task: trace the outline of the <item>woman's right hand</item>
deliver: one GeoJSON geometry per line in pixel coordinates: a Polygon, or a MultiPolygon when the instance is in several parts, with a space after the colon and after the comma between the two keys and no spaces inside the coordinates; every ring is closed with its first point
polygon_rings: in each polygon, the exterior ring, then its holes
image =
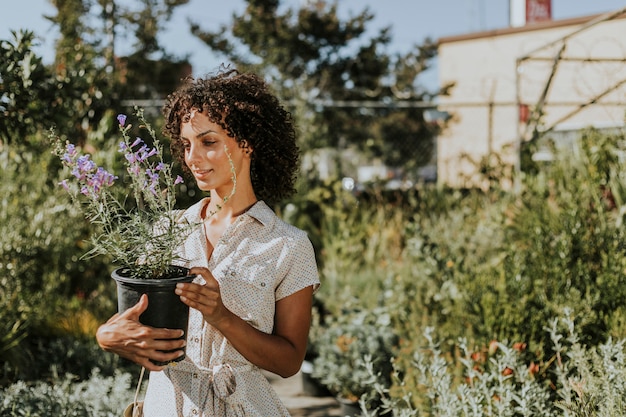
{"type": "Polygon", "coordinates": [[[120,314],[116,314],[98,328],[96,338],[101,348],[106,351],[111,352],[136,363],[151,371],[160,371],[166,367],[153,364],[151,360],[159,362],[168,362],[176,359],[185,353],[181,350],[185,345],[185,340],[181,338],[184,332],[180,330],[154,328],[140,323],[139,316],[148,308],[148,297],[144,293],[136,305],[120,314]],[[175,352],[165,353],[171,350],[175,352]]]}

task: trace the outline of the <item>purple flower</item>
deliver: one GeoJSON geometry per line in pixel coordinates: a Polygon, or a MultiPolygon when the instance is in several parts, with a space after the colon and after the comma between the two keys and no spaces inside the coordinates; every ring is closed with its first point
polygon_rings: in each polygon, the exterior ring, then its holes
{"type": "Polygon", "coordinates": [[[71,165],[76,157],[77,156],[77,152],[76,148],[74,144],[68,143],[66,146],[66,151],[61,157],[62,162],[67,165],[71,165]]]}
{"type": "Polygon", "coordinates": [[[75,145],[71,143],[67,143],[66,146],[66,153],[72,157],[76,156],[77,152],[75,145]]]}
{"type": "Polygon", "coordinates": [[[71,174],[79,180],[81,181],[84,179],[85,175],[76,167],[74,167],[71,172],[71,174]]]}
{"type": "Polygon", "coordinates": [[[177,185],[184,182],[183,178],[179,175],[178,174],[174,182],[174,185],[177,185]]]}
{"type": "Polygon", "coordinates": [[[138,162],[138,159],[135,153],[130,152],[125,154],[125,158],[132,164],[134,164],[138,162]]]}
{"type": "Polygon", "coordinates": [[[94,188],[96,186],[100,187],[105,186],[111,186],[114,182],[117,177],[112,174],[108,172],[103,168],[99,167],[96,172],[92,178],[94,184],[94,188]]]}
{"type": "Polygon", "coordinates": [[[60,185],[67,191],[69,191],[69,186],[67,180],[64,180],[59,183],[59,185],[60,185]]]}
{"type": "Polygon", "coordinates": [[[132,142],[131,147],[134,147],[139,145],[140,144],[144,143],[142,139],[139,137],[137,137],[133,143],[132,142]]]}
{"type": "Polygon", "coordinates": [[[78,158],[77,163],[77,167],[80,172],[84,173],[88,173],[93,171],[97,168],[95,163],[91,160],[90,159],[89,155],[82,155],[78,158]]]}
{"type": "Polygon", "coordinates": [[[146,174],[152,183],[158,183],[159,177],[159,172],[151,169],[147,169],[146,172],[146,174]]]}
{"type": "Polygon", "coordinates": [[[140,173],[140,168],[138,165],[134,164],[134,165],[128,167],[128,172],[133,175],[138,176],[140,173]]]}
{"type": "Polygon", "coordinates": [[[127,117],[126,115],[122,114],[118,114],[117,118],[119,125],[123,127],[125,124],[127,117]]]}
{"type": "Polygon", "coordinates": [[[90,195],[94,198],[96,198],[100,192],[102,188],[107,187],[113,185],[114,181],[117,177],[111,174],[101,167],[98,167],[95,172],[88,174],[81,179],[87,183],[81,189],[81,193],[85,195],[90,195]]]}
{"type": "Polygon", "coordinates": [[[158,154],[158,151],[154,148],[148,148],[148,146],[144,144],[139,150],[135,152],[135,155],[138,162],[142,162],[153,156],[158,154]]]}

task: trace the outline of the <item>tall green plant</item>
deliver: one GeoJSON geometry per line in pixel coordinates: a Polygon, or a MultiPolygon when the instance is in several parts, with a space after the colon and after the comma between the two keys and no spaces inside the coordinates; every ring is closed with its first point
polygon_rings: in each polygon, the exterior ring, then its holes
{"type": "MultiPolygon", "coordinates": [[[[564,155],[544,172],[527,179],[524,194],[511,206],[507,240],[509,244],[504,265],[506,277],[510,277],[508,287],[513,297],[523,300],[524,309],[518,316],[519,322],[542,321],[562,311],[564,305],[573,305],[581,328],[581,337],[585,343],[596,344],[603,341],[617,329],[611,329],[611,316],[620,306],[625,295],[625,234],[622,226],[624,181],[621,174],[626,168],[619,157],[621,137],[590,131],[583,134],[573,153],[564,155]]],[[[534,332],[529,328],[523,334],[531,340],[537,340],[541,332],[536,326],[534,332]]]]}
{"type": "Polygon", "coordinates": [[[333,313],[341,314],[341,308],[375,308],[380,305],[387,281],[402,261],[401,257],[404,245],[404,238],[401,232],[407,218],[406,213],[396,209],[381,197],[370,203],[360,200],[341,188],[337,182],[334,187],[324,188],[320,187],[309,192],[308,196],[317,201],[321,212],[319,233],[321,237],[320,267],[323,284],[319,296],[333,313]]]}

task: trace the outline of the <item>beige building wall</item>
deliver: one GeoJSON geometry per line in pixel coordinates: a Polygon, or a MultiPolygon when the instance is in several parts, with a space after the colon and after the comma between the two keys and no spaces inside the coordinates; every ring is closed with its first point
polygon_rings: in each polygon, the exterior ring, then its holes
{"type": "Polygon", "coordinates": [[[480,185],[476,170],[481,160],[496,155],[513,166],[519,165],[519,141],[530,139],[534,125],[520,122],[520,104],[526,105],[530,110],[537,109],[547,85],[541,122],[537,127],[540,132],[577,129],[590,126],[603,127],[623,125],[626,106],[626,20],[622,14],[617,18],[608,15],[541,23],[535,25],[439,39],[439,76],[441,85],[455,83],[449,96],[440,98],[440,109],[453,114],[448,127],[438,138],[437,149],[438,181],[456,187],[467,187],[480,185]],[[557,55],[560,59],[552,77],[557,55]]]}

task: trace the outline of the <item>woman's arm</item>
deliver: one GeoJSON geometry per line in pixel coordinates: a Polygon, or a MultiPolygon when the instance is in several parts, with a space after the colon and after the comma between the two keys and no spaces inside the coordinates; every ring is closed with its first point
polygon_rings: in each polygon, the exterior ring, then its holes
{"type": "Polygon", "coordinates": [[[146,309],[148,305],[148,297],[144,294],[136,305],[122,313],[113,315],[107,322],[100,326],[96,334],[96,339],[103,350],[114,353],[143,366],[150,371],[161,371],[165,366],[158,366],[149,360],[164,362],[172,361],[183,354],[182,349],[168,354],[162,351],[181,349],[185,346],[185,341],[179,339],[183,334],[182,330],[160,329],[142,325],[139,321],[139,317],[146,309]]]}
{"type": "Polygon", "coordinates": [[[311,314],[313,290],[312,285],[280,300],[276,303],[274,331],[271,335],[256,329],[226,308],[222,303],[219,284],[207,268],[192,268],[190,273],[202,275],[206,282],[205,286],[191,283],[178,284],[176,292],[184,303],[200,311],[206,321],[222,333],[237,350],[249,361],[259,367],[284,377],[293,376],[299,369],[305,355],[311,321],[311,314]]]}

